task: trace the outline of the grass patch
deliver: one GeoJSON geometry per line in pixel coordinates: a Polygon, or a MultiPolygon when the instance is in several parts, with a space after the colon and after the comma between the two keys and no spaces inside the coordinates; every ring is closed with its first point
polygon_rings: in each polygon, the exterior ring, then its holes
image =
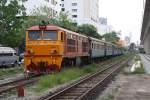
{"type": "Polygon", "coordinates": [[[84,75],[84,71],[79,69],[80,68],[72,68],[64,70],[59,73],[54,73],[54,74],[41,77],[39,81],[36,85],[35,92],[39,92],[44,91],[48,88],[54,87],[54,86],[65,83],[71,80],[76,79],[76,78],[81,76],[84,75]]]}
{"type": "Polygon", "coordinates": [[[22,67],[17,67],[5,69],[0,69],[0,79],[7,77],[9,77],[13,75],[19,74],[23,72],[23,67],[21,66],[22,67]]]}
{"type": "MultiPolygon", "coordinates": [[[[54,87],[55,86],[63,84],[75,79],[76,79],[87,74],[97,72],[95,71],[99,70],[104,67],[104,65],[94,64],[90,64],[92,65],[88,65],[83,67],[70,67],[69,69],[69,67],[65,69],[58,73],[54,73],[49,75],[44,76],[43,75],[40,79],[34,86],[33,88],[32,86],[32,90],[30,89],[31,91],[36,92],[43,92],[50,88],[54,87]]],[[[112,63],[112,62],[114,63],[116,61],[127,58],[129,56],[118,56],[120,57],[116,57],[108,60],[109,62],[107,63],[112,63]]]]}
{"type": "Polygon", "coordinates": [[[142,63],[141,64],[141,59],[139,55],[134,55],[132,60],[131,61],[131,65],[128,65],[124,67],[124,72],[122,73],[127,74],[145,74],[145,70],[142,63]],[[131,66],[131,67],[130,68],[130,66],[131,66]]]}
{"type": "Polygon", "coordinates": [[[145,70],[142,64],[141,65],[141,66],[135,69],[136,70],[130,73],[132,74],[145,74],[145,70]]]}
{"type": "Polygon", "coordinates": [[[97,66],[94,64],[92,64],[81,68],[77,67],[67,68],[64,70],[58,73],[54,73],[46,76],[42,76],[36,85],[35,84],[34,91],[37,92],[42,92],[48,89],[49,88],[51,88],[55,86],[69,82],[71,80],[77,79],[77,78],[87,74],[90,73],[95,72],[97,70],[97,66]]]}
{"type": "Polygon", "coordinates": [[[142,59],[139,57],[141,56],[137,55],[134,57],[134,61],[138,61],[142,59]]]}
{"type": "Polygon", "coordinates": [[[105,94],[107,95],[102,98],[100,99],[105,100],[114,100],[116,95],[118,91],[118,88],[113,88],[110,92],[110,94],[108,91],[108,94],[105,94]]]}

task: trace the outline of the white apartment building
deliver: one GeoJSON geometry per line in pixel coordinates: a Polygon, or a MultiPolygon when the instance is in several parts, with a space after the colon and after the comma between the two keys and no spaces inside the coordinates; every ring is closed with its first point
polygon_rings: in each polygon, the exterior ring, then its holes
{"type": "Polygon", "coordinates": [[[107,22],[107,18],[105,18],[101,17],[100,19],[99,17],[99,32],[101,35],[112,32],[112,26],[108,25],[107,22]]]}
{"type": "Polygon", "coordinates": [[[61,9],[60,5],[61,1],[62,0],[28,0],[28,1],[24,3],[24,5],[26,9],[27,15],[31,15],[31,13],[34,9],[46,6],[47,7],[51,10],[52,16],[53,17],[58,14],[60,13],[61,9]]]}
{"type": "Polygon", "coordinates": [[[84,24],[91,24],[95,26],[98,30],[99,32],[99,26],[98,22],[99,18],[99,0],[61,0],[61,5],[60,3],[61,9],[61,11],[67,12],[69,13],[69,17],[75,22],[79,25],[84,24]]]}

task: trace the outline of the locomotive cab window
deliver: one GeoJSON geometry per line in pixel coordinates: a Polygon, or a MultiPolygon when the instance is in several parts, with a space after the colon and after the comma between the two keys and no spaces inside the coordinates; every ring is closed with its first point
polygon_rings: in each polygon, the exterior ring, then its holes
{"type": "Polygon", "coordinates": [[[43,34],[43,39],[46,40],[57,40],[58,35],[57,37],[57,31],[44,31],[43,34]]]}
{"type": "Polygon", "coordinates": [[[42,38],[42,32],[40,31],[28,31],[28,34],[29,40],[41,40],[42,38]]]}

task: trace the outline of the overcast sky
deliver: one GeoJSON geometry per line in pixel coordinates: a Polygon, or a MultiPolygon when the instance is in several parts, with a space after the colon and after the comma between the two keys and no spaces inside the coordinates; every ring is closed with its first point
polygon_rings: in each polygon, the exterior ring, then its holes
{"type": "Polygon", "coordinates": [[[141,26],[143,14],[143,0],[99,0],[99,5],[100,9],[99,14],[100,12],[100,17],[106,17],[108,20],[108,24],[113,26],[114,30],[119,31],[121,30],[122,34],[121,38],[122,36],[123,40],[125,36],[131,36],[131,41],[137,43],[138,40],[140,43],[141,26]]]}

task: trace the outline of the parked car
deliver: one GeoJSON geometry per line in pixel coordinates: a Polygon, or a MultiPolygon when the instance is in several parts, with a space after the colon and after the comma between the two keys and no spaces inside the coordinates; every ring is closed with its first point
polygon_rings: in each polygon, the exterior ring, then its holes
{"type": "Polygon", "coordinates": [[[17,55],[16,56],[16,52],[13,48],[7,47],[0,47],[0,66],[17,66],[18,65],[18,61],[19,59],[17,55]]]}

